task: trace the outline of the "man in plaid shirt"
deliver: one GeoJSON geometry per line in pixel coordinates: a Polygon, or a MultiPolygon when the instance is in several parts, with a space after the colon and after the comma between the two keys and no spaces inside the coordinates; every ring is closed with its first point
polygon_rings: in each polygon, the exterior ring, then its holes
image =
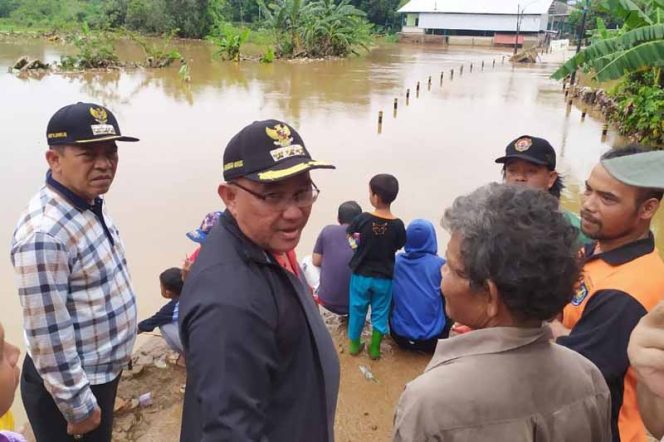
{"type": "Polygon", "coordinates": [[[53,115],[47,127],[48,150],[45,156],[49,166],[45,185],[31,200],[19,219],[11,245],[11,253],[23,314],[27,353],[22,371],[21,392],[28,417],[38,442],[79,440],[111,442],[114,402],[121,371],[129,362],[137,330],[135,297],[131,284],[123,247],[116,227],[106,212],[101,195],[109,190],[118,165],[117,141],[139,141],[135,138],[122,136],[115,117],[108,109],[92,103],[78,103],[62,108],[53,115]]]}

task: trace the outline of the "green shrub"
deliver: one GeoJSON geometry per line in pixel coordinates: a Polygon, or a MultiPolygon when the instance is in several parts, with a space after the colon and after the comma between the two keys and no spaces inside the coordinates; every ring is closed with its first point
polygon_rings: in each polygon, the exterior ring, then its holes
{"type": "Polygon", "coordinates": [[[107,32],[91,32],[86,24],[84,24],[80,34],[74,35],[73,43],[79,52],[73,56],[65,56],[61,57],[61,65],[66,69],[80,69],[103,68],[111,67],[119,65],[119,60],[115,52],[113,35],[107,32]]]}
{"type": "Polygon", "coordinates": [[[143,49],[145,56],[145,64],[151,68],[163,68],[171,65],[173,61],[182,59],[182,55],[176,50],[169,47],[172,39],[178,30],[174,29],[166,36],[157,40],[153,39],[149,40],[139,34],[132,32],[127,32],[128,36],[143,49]]]}
{"type": "Polygon", "coordinates": [[[614,89],[609,94],[614,97],[616,104],[616,109],[609,115],[609,119],[617,125],[620,133],[631,136],[641,142],[647,144],[664,147],[664,89],[654,81],[655,72],[647,72],[642,74],[634,74],[629,76],[614,89]]]}
{"type": "Polygon", "coordinates": [[[273,63],[275,56],[274,49],[270,48],[268,48],[265,53],[262,54],[260,58],[260,62],[263,63],[273,63]]]}
{"type": "Polygon", "coordinates": [[[250,30],[246,28],[236,28],[230,25],[226,25],[220,30],[221,35],[208,37],[217,47],[216,55],[220,56],[226,60],[239,62],[241,46],[246,42],[250,34],[250,30]]]}

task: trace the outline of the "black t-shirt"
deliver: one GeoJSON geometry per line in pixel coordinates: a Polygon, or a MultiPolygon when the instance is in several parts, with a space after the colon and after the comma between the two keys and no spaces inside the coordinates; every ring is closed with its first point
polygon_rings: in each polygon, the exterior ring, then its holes
{"type": "Polygon", "coordinates": [[[365,212],[355,218],[346,230],[351,237],[351,242],[355,242],[357,246],[349,265],[353,273],[365,276],[391,279],[393,276],[396,251],[403,247],[406,241],[406,233],[404,224],[399,218],[391,219],[382,218],[365,212]]]}

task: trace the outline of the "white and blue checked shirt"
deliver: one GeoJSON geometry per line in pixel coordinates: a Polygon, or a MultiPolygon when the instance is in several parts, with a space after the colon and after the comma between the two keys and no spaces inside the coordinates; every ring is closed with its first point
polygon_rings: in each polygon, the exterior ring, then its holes
{"type": "Polygon", "coordinates": [[[27,350],[43,380],[44,384],[67,421],[78,422],[90,416],[97,404],[89,386],[113,381],[129,362],[137,330],[137,314],[135,296],[131,284],[123,247],[117,229],[103,208],[103,201],[97,198],[92,206],[74,194],[52,178],[49,171],[46,185],[31,200],[27,208],[21,215],[12,240],[11,253],[24,320],[24,328],[27,350]]]}

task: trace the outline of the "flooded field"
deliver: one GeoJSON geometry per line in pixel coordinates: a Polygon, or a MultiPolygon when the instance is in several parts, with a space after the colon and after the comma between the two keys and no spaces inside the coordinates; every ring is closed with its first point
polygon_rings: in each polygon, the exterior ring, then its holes
{"type": "MultiPolygon", "coordinates": [[[[578,108],[566,113],[560,84],[548,78],[563,54],[550,55],[539,65],[513,67],[501,59],[508,51],[484,49],[381,45],[365,56],[342,60],[237,64],[217,61],[210,46],[199,42],[181,43],[178,47],[191,64],[191,83],[183,82],[174,68],[49,75],[39,78],[21,78],[5,72],[20,55],[52,61],[71,50],[67,46],[36,40],[0,40],[0,126],[3,136],[0,181],[3,209],[0,215],[0,238],[5,246],[5,259],[0,261],[1,319],[9,339],[21,344],[21,317],[7,249],[18,214],[45,179],[45,127],[49,117],[61,106],[81,100],[103,103],[114,111],[124,133],[141,138],[141,142],[121,145],[118,174],[106,202],[123,235],[138,300],[140,318],[150,315],[162,304],[157,277],[164,268],[180,264],[185,254],[195,249],[184,233],[198,226],[205,213],[222,207],[215,191],[222,175],[221,152],[232,135],[254,119],[281,118],[297,127],[314,157],[335,163],[338,170],[313,172],[314,179],[322,192],[298,249],[299,256],[310,254],[317,234],[324,225],[335,222],[338,203],[354,198],[368,210],[368,179],[376,173],[389,172],[400,178],[401,192],[392,209],[406,222],[416,218],[428,218],[437,225],[445,207],[457,196],[487,182],[501,180],[500,167],[492,161],[501,155],[507,142],[525,133],[547,138],[556,149],[567,187],[563,204],[578,212],[579,189],[601,153],[616,142],[611,132],[607,142],[600,141],[602,123],[589,117],[582,123],[578,108]],[[384,111],[382,132],[377,131],[378,111],[384,111]],[[400,102],[396,118],[392,109],[394,97],[400,102]],[[410,103],[405,106],[406,89],[410,89],[410,103]],[[422,89],[416,98],[417,81],[422,89]]],[[[418,374],[427,362],[425,358],[407,355],[370,363],[381,384],[367,384],[356,366],[360,363],[342,353],[344,373],[337,426],[340,440],[362,440],[365,422],[381,441],[389,435],[392,409],[404,383],[418,374]]],[[[127,43],[119,46],[120,59],[138,61],[142,53],[127,43]]],[[[439,228],[439,250],[444,251],[448,236],[439,228]]],[[[22,407],[17,403],[13,408],[22,421],[22,407]]],[[[664,224],[660,215],[655,227],[659,232],[664,224]]]]}

